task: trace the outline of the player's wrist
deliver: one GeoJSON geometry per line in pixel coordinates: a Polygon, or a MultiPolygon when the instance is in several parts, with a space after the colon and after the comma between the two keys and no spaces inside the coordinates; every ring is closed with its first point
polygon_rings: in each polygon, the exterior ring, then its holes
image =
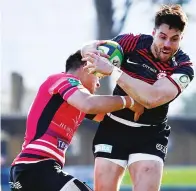
{"type": "Polygon", "coordinates": [[[128,96],[124,96],[124,97],[126,101],[125,108],[127,108],[132,109],[134,105],[134,101],[132,97],[128,96]]]}
{"type": "Polygon", "coordinates": [[[122,104],[122,109],[126,108],[127,107],[127,103],[126,96],[120,96],[122,100],[123,106],[122,104]]]}
{"type": "Polygon", "coordinates": [[[132,109],[134,105],[135,102],[133,98],[129,96],[130,101],[131,99],[131,105],[130,103],[129,109],[132,109]]]}
{"type": "Polygon", "coordinates": [[[118,81],[121,76],[123,72],[121,69],[115,66],[113,66],[112,70],[110,74],[110,75],[115,81],[116,83],[118,81]]]}

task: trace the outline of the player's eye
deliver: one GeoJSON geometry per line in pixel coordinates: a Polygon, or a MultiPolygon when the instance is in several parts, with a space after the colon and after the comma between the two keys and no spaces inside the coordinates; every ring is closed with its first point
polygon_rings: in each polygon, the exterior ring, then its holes
{"type": "Polygon", "coordinates": [[[167,37],[165,36],[161,36],[159,37],[163,40],[166,40],[167,37]]]}
{"type": "Polygon", "coordinates": [[[174,42],[178,41],[178,38],[174,38],[173,40],[172,38],[172,42],[174,42]]]}

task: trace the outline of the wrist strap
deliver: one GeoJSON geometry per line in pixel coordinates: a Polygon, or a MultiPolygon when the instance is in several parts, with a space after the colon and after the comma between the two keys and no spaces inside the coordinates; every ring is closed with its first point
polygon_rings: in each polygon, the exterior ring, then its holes
{"type": "Polygon", "coordinates": [[[129,97],[131,101],[131,106],[129,108],[131,109],[134,105],[134,99],[133,98],[129,96],[129,97]]]}
{"type": "Polygon", "coordinates": [[[124,96],[120,96],[123,102],[123,108],[122,106],[123,110],[125,108],[127,103],[126,104],[126,100],[124,96]]]}
{"type": "Polygon", "coordinates": [[[122,70],[116,67],[114,67],[113,72],[112,70],[111,76],[115,81],[116,83],[118,81],[121,76],[123,72],[122,70]]]}

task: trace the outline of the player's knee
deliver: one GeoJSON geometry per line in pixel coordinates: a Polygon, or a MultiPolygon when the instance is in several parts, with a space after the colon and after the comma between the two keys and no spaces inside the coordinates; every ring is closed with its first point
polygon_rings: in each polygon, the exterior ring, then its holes
{"type": "Polygon", "coordinates": [[[107,191],[112,190],[117,190],[117,184],[116,186],[114,182],[111,182],[106,180],[102,181],[104,180],[100,181],[99,181],[95,183],[95,185],[94,190],[97,191],[104,191],[109,190],[107,191]]]}
{"type": "Polygon", "coordinates": [[[141,164],[140,168],[139,169],[140,172],[149,174],[150,173],[154,173],[152,174],[157,173],[159,173],[161,169],[161,164],[160,163],[156,161],[152,161],[151,163],[147,162],[149,163],[145,163],[141,164]]]}
{"type": "Polygon", "coordinates": [[[109,174],[99,171],[95,174],[95,191],[100,191],[113,190],[117,190],[119,179],[119,178],[112,174],[109,174]]]}
{"type": "Polygon", "coordinates": [[[162,164],[160,162],[156,161],[145,161],[141,162],[135,166],[134,167],[132,172],[134,175],[134,177],[141,177],[136,175],[142,174],[141,175],[143,176],[153,174],[153,175],[157,175],[157,176],[161,174],[162,170],[162,164]]]}

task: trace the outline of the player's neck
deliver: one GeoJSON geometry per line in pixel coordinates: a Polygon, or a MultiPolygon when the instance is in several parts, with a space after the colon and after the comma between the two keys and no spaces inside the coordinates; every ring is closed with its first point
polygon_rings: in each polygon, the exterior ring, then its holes
{"type": "Polygon", "coordinates": [[[69,71],[65,73],[70,74],[78,78],[79,80],[81,78],[81,74],[79,70],[75,70],[77,71],[69,71]]]}

